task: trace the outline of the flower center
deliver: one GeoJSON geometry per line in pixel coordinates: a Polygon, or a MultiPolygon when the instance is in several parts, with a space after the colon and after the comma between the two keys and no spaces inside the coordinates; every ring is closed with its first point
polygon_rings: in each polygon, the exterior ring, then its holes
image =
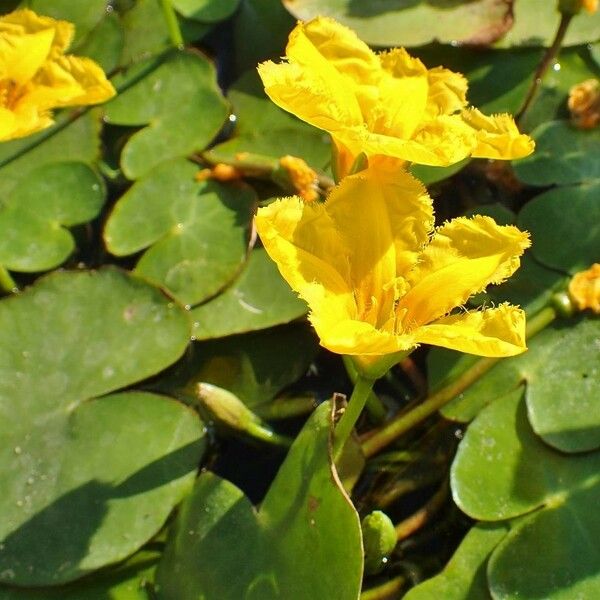
{"type": "Polygon", "coordinates": [[[13,110],[18,102],[25,93],[25,87],[10,79],[2,79],[0,82],[0,107],[13,110]]]}

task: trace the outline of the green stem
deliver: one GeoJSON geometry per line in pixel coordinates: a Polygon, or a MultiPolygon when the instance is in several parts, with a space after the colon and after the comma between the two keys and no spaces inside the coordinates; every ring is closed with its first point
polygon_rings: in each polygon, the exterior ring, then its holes
{"type": "Polygon", "coordinates": [[[338,459],[346,442],[350,435],[364,407],[375,380],[365,378],[359,375],[355,383],[355,386],[347,406],[335,428],[334,436],[333,451],[334,460],[338,459]]]}
{"type": "Polygon", "coordinates": [[[18,286],[12,277],[9,272],[4,266],[0,265],[0,290],[5,292],[11,294],[18,290],[18,286]]]}
{"type": "MultiPolygon", "coordinates": [[[[384,421],[388,411],[385,406],[376,394],[372,390],[367,397],[366,408],[370,416],[375,423],[379,424],[384,421]]],[[[347,355],[343,355],[343,362],[348,376],[353,384],[355,384],[359,375],[355,365],[351,357],[347,355]]]]}
{"type": "Polygon", "coordinates": [[[170,38],[174,46],[178,49],[184,49],[184,42],[175,11],[171,0],[160,0],[163,13],[168,29],[170,38]]]}
{"type": "Polygon", "coordinates": [[[532,104],[542,82],[544,76],[553,61],[557,56],[559,52],[569,25],[574,15],[562,13],[560,22],[553,41],[551,45],[547,50],[537,68],[535,73],[527,95],[515,117],[516,122],[520,124],[532,104]]]}
{"type": "MultiPolygon", "coordinates": [[[[399,437],[435,413],[461,393],[491,369],[500,359],[485,357],[480,359],[471,367],[451,383],[432,394],[420,404],[408,412],[400,415],[385,425],[362,443],[362,450],[366,457],[375,455],[399,437]]],[[[556,318],[557,312],[553,306],[547,306],[527,321],[527,338],[533,337],[556,318]]]]}
{"type": "Polygon", "coordinates": [[[406,583],[406,577],[402,576],[398,576],[378,586],[365,591],[361,593],[360,600],[389,600],[392,598],[396,598],[398,593],[402,590],[406,583]]]}

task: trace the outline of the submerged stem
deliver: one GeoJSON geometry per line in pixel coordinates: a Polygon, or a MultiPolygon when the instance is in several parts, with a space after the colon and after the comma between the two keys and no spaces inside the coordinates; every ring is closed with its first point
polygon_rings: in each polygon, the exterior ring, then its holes
{"type": "Polygon", "coordinates": [[[390,600],[397,597],[397,595],[404,587],[407,581],[405,576],[400,575],[376,587],[367,590],[361,593],[360,600],[390,600]]]}

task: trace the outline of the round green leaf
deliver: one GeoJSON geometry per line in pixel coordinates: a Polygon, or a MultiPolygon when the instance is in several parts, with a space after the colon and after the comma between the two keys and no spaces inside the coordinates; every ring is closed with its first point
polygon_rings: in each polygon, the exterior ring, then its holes
{"type": "Polygon", "coordinates": [[[185,17],[203,22],[216,22],[224,20],[233,14],[241,0],[173,0],[173,5],[177,11],[185,17]]]}
{"type": "MultiPolygon", "coordinates": [[[[481,409],[525,382],[527,403],[532,425],[538,434],[549,444],[565,452],[580,452],[600,447],[600,386],[598,376],[597,341],[600,330],[600,320],[580,319],[566,323],[555,323],[528,341],[529,351],[519,356],[501,360],[489,371],[441,410],[446,418],[465,422],[473,419],[481,409]]],[[[463,372],[475,362],[478,358],[445,351],[435,351],[430,354],[429,363],[430,383],[447,381],[463,372]]]]}
{"type": "Polygon", "coordinates": [[[548,447],[533,432],[527,418],[527,412],[523,396],[523,388],[519,388],[485,408],[470,425],[460,445],[451,470],[451,484],[454,499],[461,509],[474,518],[486,520],[503,520],[524,514],[544,505],[562,502],[566,495],[600,481],[600,453],[581,455],[564,455],[548,447]]]}
{"type": "Polygon", "coordinates": [[[160,599],[176,600],[203,597],[208,598],[268,600],[278,598],[330,598],[354,600],[359,596],[362,571],[362,548],[359,517],[332,471],[328,448],[331,423],[331,406],[325,402],[313,414],[295,441],[258,511],[237,487],[209,473],[202,473],[193,492],[184,503],[172,530],[163,559],[157,571],[157,591],[160,599]]]}
{"type": "Polygon", "coordinates": [[[21,585],[45,585],[65,582],[124,558],[135,551],[159,530],[173,507],[190,488],[203,447],[203,429],[197,416],[184,406],[168,398],[146,393],[132,392],[96,398],[150,376],[174,362],[186,348],[190,325],[184,310],[170,303],[158,290],[119,271],[108,269],[98,272],[60,272],[40,280],[21,295],[0,301],[0,327],[3,333],[0,349],[0,439],[0,480],[4,483],[0,503],[0,546],[0,581],[21,585]]]}
{"type": "Polygon", "coordinates": [[[194,178],[198,167],[182,158],[161,165],[149,174],[135,183],[117,202],[107,222],[104,237],[109,251],[118,256],[128,255],[149,247],[140,259],[135,271],[150,280],[163,286],[184,304],[196,304],[215,294],[236,276],[246,258],[249,234],[255,200],[255,196],[251,188],[233,184],[225,185],[212,181],[198,183],[194,178]]]}
{"type": "Polygon", "coordinates": [[[403,598],[409,600],[483,600],[489,598],[489,594],[486,573],[487,560],[491,552],[506,535],[509,527],[503,523],[480,523],[472,528],[467,534],[443,571],[435,577],[425,581],[409,591],[403,598]]]}
{"type": "Polygon", "coordinates": [[[124,563],[115,568],[105,570],[83,580],[63,586],[56,586],[48,588],[31,589],[0,587],[0,600],[144,600],[148,600],[146,586],[153,576],[155,568],[161,555],[154,551],[146,550],[138,553],[124,563]]]}
{"type": "MultiPolygon", "coordinates": [[[[173,43],[170,37],[169,30],[160,1],[155,0],[137,0],[126,3],[126,9],[123,13],[122,22],[125,36],[121,64],[128,65],[157,55],[173,47],[173,43]]],[[[183,39],[186,44],[200,39],[210,30],[210,25],[180,18],[178,20],[183,39]]]]}
{"type": "Polygon", "coordinates": [[[317,351],[317,341],[304,322],[254,332],[195,343],[182,361],[173,377],[162,382],[158,390],[167,392],[191,387],[200,382],[206,382],[228,390],[234,394],[250,407],[268,403],[285,387],[298,380],[307,370],[317,351]],[[282,352],[282,348],[294,348],[293,352],[282,352]]]}
{"type": "MultiPolygon", "coordinates": [[[[150,172],[160,163],[169,159],[187,156],[206,147],[220,130],[228,116],[228,106],[218,89],[214,67],[202,54],[189,52],[178,52],[172,54],[155,68],[145,63],[136,66],[126,76],[130,82],[137,76],[142,77],[123,91],[105,106],[105,120],[111,124],[137,126],[149,124],[130,138],[123,149],[121,157],[121,167],[129,179],[136,179],[150,172]]],[[[122,78],[115,77],[114,83],[118,87],[122,78]]]]}
{"type": "Polygon", "coordinates": [[[600,131],[596,129],[592,130],[580,130],[571,125],[566,121],[552,121],[539,126],[532,135],[536,141],[536,149],[534,153],[522,160],[515,162],[514,169],[519,179],[525,183],[540,186],[556,184],[564,185],[597,181],[600,177],[600,166],[596,158],[600,150],[600,131]]]}
{"type": "Polygon", "coordinates": [[[99,153],[99,127],[97,116],[91,111],[79,117],[72,122],[68,124],[69,113],[64,113],[57,118],[57,125],[34,135],[0,144],[0,198],[5,198],[20,180],[27,178],[31,171],[44,165],[58,162],[75,161],[91,165],[97,160],[99,153]]]}
{"type": "Polygon", "coordinates": [[[102,19],[106,15],[108,0],[87,0],[84,2],[74,2],[71,0],[28,0],[27,7],[39,14],[71,22],[75,25],[75,42],[77,43],[87,35],[102,19]]]}
{"type": "Polygon", "coordinates": [[[88,57],[98,62],[105,72],[109,73],[118,67],[120,63],[124,45],[124,31],[121,21],[116,13],[112,12],[106,15],[73,50],[73,53],[82,56],[88,57]]]}
{"type": "Polygon", "coordinates": [[[489,562],[488,572],[490,590],[495,599],[528,600],[548,599],[553,600],[591,599],[600,596],[600,557],[597,547],[597,541],[600,536],[600,521],[597,508],[600,497],[600,486],[596,477],[590,488],[575,492],[565,501],[535,513],[510,532],[494,551],[489,562]]]}
{"type": "MultiPolygon", "coordinates": [[[[559,23],[560,17],[556,3],[545,0],[515,0],[514,5],[514,24],[505,36],[499,41],[498,45],[503,47],[518,46],[550,46],[555,36],[559,23]]],[[[597,40],[600,36],[600,13],[590,15],[587,11],[583,11],[575,16],[570,24],[563,42],[563,46],[575,45],[597,40]]]]}
{"type": "Polygon", "coordinates": [[[484,45],[490,44],[499,39],[511,26],[511,3],[501,2],[494,0],[472,0],[468,2],[436,3],[423,0],[400,3],[396,0],[380,0],[375,3],[350,0],[283,0],[284,6],[298,19],[307,20],[320,15],[332,17],[356,31],[360,38],[370,44],[380,46],[419,46],[433,41],[459,43],[470,43],[484,45]]]}
{"type": "Polygon", "coordinates": [[[255,248],[250,254],[244,269],[232,285],[209,302],[192,309],[192,317],[194,321],[194,335],[197,340],[207,339],[262,329],[291,321],[304,315],[307,310],[306,304],[298,298],[278,272],[277,267],[262,248],[255,248]]]}
{"type": "Polygon", "coordinates": [[[568,186],[556,188],[539,195],[525,205],[519,215],[518,222],[519,228],[530,231],[532,239],[532,252],[535,258],[545,266],[573,274],[600,260],[600,180],[588,185],[568,186]]]}
{"type": "Polygon", "coordinates": [[[105,192],[103,181],[85,163],[61,162],[39,167],[31,171],[26,179],[20,180],[5,200],[4,205],[0,210],[0,263],[13,271],[34,272],[52,268],[60,264],[67,258],[74,248],[74,240],[64,226],[71,226],[89,221],[97,216],[104,202],[105,192]]]}
{"type": "Polygon", "coordinates": [[[233,106],[235,117],[235,129],[231,138],[215,146],[206,154],[214,162],[232,162],[243,153],[249,153],[248,161],[255,155],[257,162],[266,157],[277,159],[288,154],[302,158],[314,168],[324,168],[331,160],[331,143],[328,135],[310,126],[279,108],[266,97],[255,67],[239,79],[229,91],[228,98],[233,106]]]}

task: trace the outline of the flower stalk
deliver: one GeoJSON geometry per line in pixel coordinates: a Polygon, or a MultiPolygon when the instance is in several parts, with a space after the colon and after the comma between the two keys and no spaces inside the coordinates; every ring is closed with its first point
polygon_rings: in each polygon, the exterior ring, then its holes
{"type": "Polygon", "coordinates": [[[171,41],[174,47],[180,50],[184,48],[184,41],[174,8],[171,0],[160,0],[163,13],[171,41]]]}

